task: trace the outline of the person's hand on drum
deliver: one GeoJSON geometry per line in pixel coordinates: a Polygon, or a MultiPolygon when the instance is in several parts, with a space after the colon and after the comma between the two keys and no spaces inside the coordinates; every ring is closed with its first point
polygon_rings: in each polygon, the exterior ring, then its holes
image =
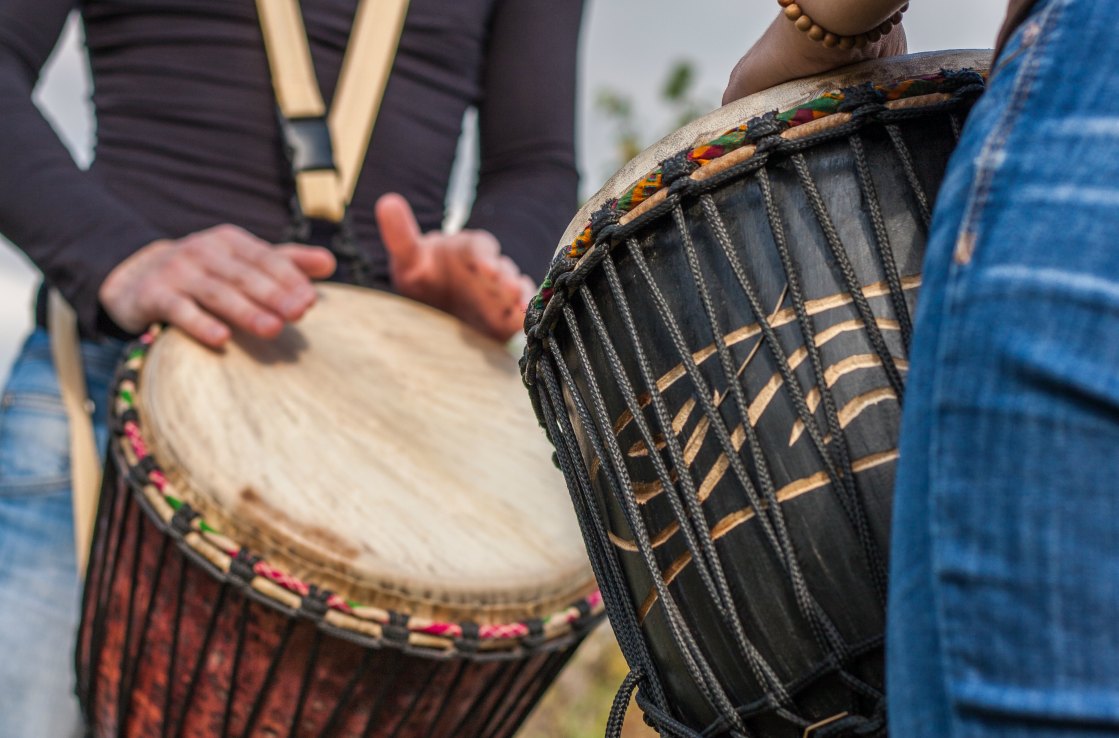
{"type": "Polygon", "coordinates": [[[535,292],[535,285],[508,256],[502,255],[497,239],[485,230],[466,230],[451,234],[435,231],[422,234],[408,201],[398,194],[386,194],[376,203],[376,215],[386,249],[389,253],[393,283],[402,295],[443,310],[498,341],[506,341],[522,328],[526,305],[535,292]]]}
{"type": "Polygon", "coordinates": [[[160,240],[143,247],[112,270],[99,289],[100,304],[111,319],[124,330],[138,333],[157,321],[171,323],[208,347],[219,348],[229,339],[233,327],[263,338],[274,338],[286,324],[298,320],[315,301],[316,294],[310,280],[326,278],[335,270],[335,259],[327,249],[293,244],[271,245],[236,226],[221,225],[175,240],[160,240]]]}
{"type": "Polygon", "coordinates": [[[905,33],[901,25],[895,25],[883,36],[873,32],[870,37],[878,39],[858,46],[847,43],[828,46],[799,29],[785,12],[790,4],[800,12],[809,15],[823,27],[838,34],[859,35],[897,13],[904,0],[808,0],[804,2],[797,0],[797,4],[785,3],[778,16],[749,51],[742,57],[733,70],[723,97],[723,105],[788,81],[821,73],[861,61],[905,54],[907,50],[905,33]]]}

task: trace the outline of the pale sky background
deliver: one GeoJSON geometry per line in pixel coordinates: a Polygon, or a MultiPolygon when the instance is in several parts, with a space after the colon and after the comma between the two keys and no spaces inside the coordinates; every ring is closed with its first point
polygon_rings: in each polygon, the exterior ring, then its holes
{"type": "MultiPolygon", "coordinates": [[[[736,60],[776,14],[776,3],[768,0],[588,0],[581,44],[579,138],[583,196],[590,196],[612,172],[614,156],[611,125],[592,104],[599,91],[608,88],[631,95],[645,143],[651,143],[670,130],[669,117],[657,100],[667,68],[676,60],[687,59],[694,64],[698,73],[697,96],[714,104],[719,100],[726,77],[736,60]]],[[[37,89],[36,99],[81,164],[89,161],[94,128],[88,103],[89,89],[77,25],[73,24],[66,32],[37,89]]],[[[911,51],[991,47],[1005,8],[1004,0],[916,0],[905,18],[911,51]]],[[[32,293],[38,278],[35,271],[19,252],[0,238],[0,377],[6,376],[10,361],[31,324],[32,293]]],[[[457,179],[459,192],[470,179],[467,164],[457,179]]]]}

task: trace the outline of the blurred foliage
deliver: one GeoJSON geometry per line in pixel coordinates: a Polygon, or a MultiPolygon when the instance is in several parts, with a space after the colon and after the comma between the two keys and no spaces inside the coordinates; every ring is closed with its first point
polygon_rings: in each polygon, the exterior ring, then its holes
{"type": "MultiPolygon", "coordinates": [[[[632,96],[627,93],[608,88],[601,89],[596,96],[595,110],[612,125],[616,159],[608,165],[611,172],[625,164],[654,142],[714,108],[716,104],[697,91],[698,76],[695,64],[687,59],[671,63],[661,84],[658,102],[669,114],[667,127],[663,129],[649,124],[649,116],[640,114],[635,105],[632,96]]],[[[663,116],[658,115],[654,119],[661,120],[663,116]]]]}
{"type": "MultiPolygon", "coordinates": [[[[517,738],[603,738],[608,715],[617,689],[628,672],[628,668],[618,648],[608,624],[604,624],[589,636],[517,735],[517,738]]],[[[639,708],[631,701],[623,729],[622,738],[656,738],[657,734],[644,724],[639,708]]]]}

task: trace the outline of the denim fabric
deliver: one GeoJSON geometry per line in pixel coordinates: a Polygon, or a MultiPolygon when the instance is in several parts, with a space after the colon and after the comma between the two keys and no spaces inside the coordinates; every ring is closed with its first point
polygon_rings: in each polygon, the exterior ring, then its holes
{"type": "MultiPolygon", "coordinates": [[[[0,738],[69,738],[80,734],[78,708],[74,693],[73,647],[78,615],[79,584],[75,568],[72,517],[70,497],[68,422],[60,399],[47,334],[40,330],[30,335],[15,362],[0,402],[0,738]]],[[[95,426],[101,447],[108,441],[106,428],[109,385],[121,345],[113,341],[101,344],[83,343],[82,351],[90,396],[95,402],[95,426]]]]}
{"type": "Polygon", "coordinates": [[[1119,37],[1114,0],[1044,0],[1011,39],[967,125],[939,196],[929,244],[911,355],[894,514],[888,625],[888,692],[891,735],[907,738],[1119,735],[1119,73],[1119,37]]]}

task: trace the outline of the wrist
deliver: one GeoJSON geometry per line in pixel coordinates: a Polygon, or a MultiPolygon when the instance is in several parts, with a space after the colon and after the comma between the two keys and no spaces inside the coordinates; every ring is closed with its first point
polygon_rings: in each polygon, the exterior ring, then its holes
{"type": "Polygon", "coordinates": [[[836,3],[814,0],[778,0],[785,18],[799,31],[803,33],[810,39],[827,47],[858,48],[877,42],[901,22],[902,15],[908,8],[908,3],[903,0],[863,0],[859,2],[836,3]]]}

